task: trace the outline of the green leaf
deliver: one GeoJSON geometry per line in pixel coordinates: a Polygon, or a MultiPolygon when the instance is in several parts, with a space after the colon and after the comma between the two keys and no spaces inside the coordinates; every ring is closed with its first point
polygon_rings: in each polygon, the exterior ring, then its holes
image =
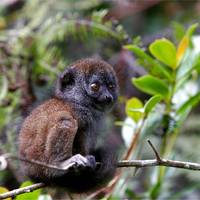
{"type": "Polygon", "coordinates": [[[104,18],[108,12],[108,10],[104,9],[105,10],[94,11],[92,14],[92,20],[99,23],[103,23],[102,22],[104,18]]]}
{"type": "Polygon", "coordinates": [[[198,25],[198,23],[196,23],[192,25],[187,29],[186,34],[188,37],[191,37],[196,29],[197,29],[198,25]]]}
{"type": "MultiPolygon", "coordinates": [[[[137,36],[133,38],[132,43],[132,44],[137,46],[141,46],[142,44],[141,36],[137,36]]],[[[127,46],[129,46],[128,44],[127,46]]],[[[130,44],[130,46],[131,46],[131,45],[130,44]]]]}
{"type": "Polygon", "coordinates": [[[185,33],[185,27],[181,24],[177,22],[173,21],[175,22],[172,22],[173,34],[176,40],[180,40],[179,41],[184,37],[185,33]]]}
{"type": "Polygon", "coordinates": [[[177,75],[177,80],[179,80],[183,78],[189,74],[191,74],[191,71],[195,69],[193,68],[196,68],[197,64],[199,67],[200,63],[199,56],[193,49],[189,48],[188,48],[185,53],[183,57],[181,62],[181,66],[178,68],[177,75]]]}
{"type": "MultiPolygon", "coordinates": [[[[17,200],[28,200],[26,199],[31,200],[38,200],[38,198],[41,192],[41,189],[37,189],[37,190],[32,191],[34,192],[26,193],[22,194],[17,196],[16,199],[17,200]]],[[[32,185],[33,183],[30,181],[26,181],[19,187],[21,188],[32,185]]]]}
{"type": "Polygon", "coordinates": [[[127,188],[125,192],[126,195],[128,199],[133,199],[137,200],[141,199],[145,199],[143,196],[143,198],[136,193],[131,189],[127,188]]]}
{"type": "MultiPolygon", "coordinates": [[[[0,186],[0,194],[2,194],[8,192],[10,191],[6,188],[4,187],[2,187],[0,186]]],[[[7,199],[3,199],[6,200],[12,200],[12,198],[5,198],[7,199]]]]}
{"type": "Polygon", "coordinates": [[[137,110],[143,108],[143,104],[139,99],[135,98],[132,98],[127,101],[125,111],[126,109],[126,114],[130,117],[136,122],[137,122],[142,118],[143,114],[140,110],[137,110]]]}
{"type": "Polygon", "coordinates": [[[176,62],[176,48],[172,42],[164,38],[156,40],[150,45],[149,49],[153,56],[158,59],[158,60],[162,62],[173,69],[175,69],[177,67],[176,62]]]}
{"type": "Polygon", "coordinates": [[[133,78],[132,81],[135,86],[142,91],[147,93],[151,95],[160,95],[164,97],[168,97],[169,93],[168,85],[163,81],[162,80],[157,78],[150,75],[146,75],[139,78],[133,78]]]}
{"type": "Polygon", "coordinates": [[[144,111],[146,115],[150,113],[152,110],[157,104],[158,103],[160,102],[161,98],[161,96],[160,95],[156,95],[152,97],[151,97],[146,103],[144,107],[144,111]]]}
{"type": "Polygon", "coordinates": [[[127,49],[130,51],[131,51],[137,56],[145,62],[149,63],[150,67],[146,67],[146,71],[147,70],[153,75],[158,75],[158,74],[164,78],[168,78],[166,79],[170,80],[172,79],[171,75],[167,69],[155,60],[150,56],[147,54],[140,48],[134,45],[127,45],[123,47],[127,49]]]}
{"type": "MultiPolygon", "coordinates": [[[[194,25],[190,26],[186,32],[186,33],[183,37],[178,46],[176,56],[176,60],[177,66],[179,65],[182,60],[183,57],[185,53],[189,46],[191,39],[192,36],[198,25],[199,24],[192,24],[194,25]]],[[[192,53],[195,54],[195,52],[192,53]]]]}
{"type": "MultiPolygon", "coordinates": [[[[180,89],[188,80],[191,76],[193,71],[195,72],[195,74],[200,72],[197,70],[200,70],[200,59],[198,59],[195,64],[188,69],[188,70],[184,68],[185,70],[182,76],[180,77],[181,76],[177,76],[177,80],[178,78],[177,83],[175,89],[175,91],[179,91],[177,90],[180,89]]],[[[180,75],[179,73],[178,75],[180,75]]],[[[191,59],[192,61],[192,58],[191,59]]]]}
{"type": "Polygon", "coordinates": [[[182,115],[190,109],[195,106],[200,102],[200,93],[197,93],[196,95],[192,97],[187,101],[177,110],[177,114],[180,115],[182,115]]]}
{"type": "Polygon", "coordinates": [[[157,198],[159,195],[161,190],[159,189],[161,189],[161,185],[162,185],[160,181],[158,182],[152,187],[150,191],[150,195],[151,199],[157,199],[157,198]]]}
{"type": "Polygon", "coordinates": [[[189,38],[188,36],[184,36],[182,40],[180,42],[177,49],[176,58],[177,65],[179,65],[185,53],[185,52],[189,45],[189,38]]]}

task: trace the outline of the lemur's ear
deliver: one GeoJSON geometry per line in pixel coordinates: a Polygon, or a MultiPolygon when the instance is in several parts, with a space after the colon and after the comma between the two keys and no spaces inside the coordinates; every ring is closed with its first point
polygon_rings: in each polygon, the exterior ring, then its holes
{"type": "Polygon", "coordinates": [[[57,97],[63,98],[64,92],[67,87],[73,85],[75,81],[74,78],[74,71],[72,67],[68,67],[68,68],[63,71],[65,72],[62,72],[58,78],[56,85],[56,89],[55,92],[57,97]]]}

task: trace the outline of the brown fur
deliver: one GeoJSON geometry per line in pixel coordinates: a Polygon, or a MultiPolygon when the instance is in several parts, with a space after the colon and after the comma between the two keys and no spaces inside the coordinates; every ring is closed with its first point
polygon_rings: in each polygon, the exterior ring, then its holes
{"type": "Polygon", "coordinates": [[[99,62],[99,60],[95,59],[82,59],[80,60],[79,60],[71,64],[74,68],[79,68],[77,69],[81,72],[80,73],[88,74],[92,73],[96,71],[100,72],[99,73],[103,72],[107,71],[105,72],[111,73],[109,72],[115,73],[112,66],[107,63],[103,61],[99,62]]]}
{"type": "MultiPolygon", "coordinates": [[[[77,128],[77,122],[69,105],[65,104],[63,101],[56,99],[52,99],[47,101],[35,109],[25,120],[21,129],[19,138],[20,150],[20,155],[28,159],[32,159],[47,163],[56,164],[56,158],[57,154],[54,151],[54,147],[57,146],[62,149],[56,150],[66,152],[63,156],[63,160],[72,156],[72,146],[75,135],[77,128]],[[65,125],[66,119],[67,121],[67,125],[65,125]],[[54,163],[51,162],[54,161],[54,163]]],[[[37,172],[38,176],[40,171],[37,166],[32,167],[29,171],[31,171],[31,174],[37,172]]],[[[58,159],[61,159],[60,155],[58,159]]]]}

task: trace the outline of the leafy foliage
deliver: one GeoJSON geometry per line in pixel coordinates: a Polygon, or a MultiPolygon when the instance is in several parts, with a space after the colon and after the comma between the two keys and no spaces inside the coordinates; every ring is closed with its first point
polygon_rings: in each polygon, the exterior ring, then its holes
{"type": "MultiPolygon", "coordinates": [[[[161,145],[162,143],[161,153],[163,157],[170,155],[173,149],[174,144],[178,136],[181,126],[191,110],[195,106],[200,102],[199,94],[199,90],[196,90],[192,95],[188,95],[183,99],[178,100],[178,94],[182,92],[184,87],[192,80],[194,81],[192,74],[194,73],[198,73],[200,53],[195,48],[192,40],[193,34],[197,27],[197,24],[194,25],[190,26],[180,40],[180,41],[176,48],[175,44],[166,38],[158,39],[153,42],[149,45],[149,50],[153,57],[152,57],[140,47],[130,44],[125,46],[125,48],[131,51],[139,58],[138,61],[144,68],[148,70],[148,74],[138,78],[134,78],[132,82],[138,89],[151,95],[155,95],[145,104],[143,112],[146,113],[144,126],[143,128],[143,132],[148,132],[149,123],[153,123],[149,119],[154,115],[150,114],[156,110],[156,105],[158,107],[162,106],[164,110],[159,112],[160,120],[156,122],[160,124],[162,131],[161,145]],[[161,101],[160,105],[157,104],[161,101]]],[[[166,174],[166,170],[164,167],[160,167],[156,174],[157,180],[149,189],[149,197],[153,199],[158,198],[162,190],[166,174]]],[[[130,111],[136,109],[128,100],[127,104],[130,111]]],[[[182,31],[181,27],[175,24],[177,29],[182,31]]],[[[138,123],[138,119],[133,118],[137,124],[138,123]]],[[[196,77],[196,84],[199,77],[196,77]]],[[[156,131],[156,128],[152,130],[156,131]]]]}

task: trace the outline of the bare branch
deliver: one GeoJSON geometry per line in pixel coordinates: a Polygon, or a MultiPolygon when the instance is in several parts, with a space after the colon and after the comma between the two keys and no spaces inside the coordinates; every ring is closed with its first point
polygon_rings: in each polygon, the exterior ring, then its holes
{"type": "Polygon", "coordinates": [[[200,170],[200,164],[196,163],[189,162],[175,161],[176,160],[161,159],[159,162],[157,159],[154,159],[150,160],[129,160],[131,161],[126,160],[120,161],[117,163],[117,167],[119,168],[124,167],[136,167],[140,168],[147,167],[160,166],[164,166],[176,168],[179,168],[191,170],[200,170]]]}

